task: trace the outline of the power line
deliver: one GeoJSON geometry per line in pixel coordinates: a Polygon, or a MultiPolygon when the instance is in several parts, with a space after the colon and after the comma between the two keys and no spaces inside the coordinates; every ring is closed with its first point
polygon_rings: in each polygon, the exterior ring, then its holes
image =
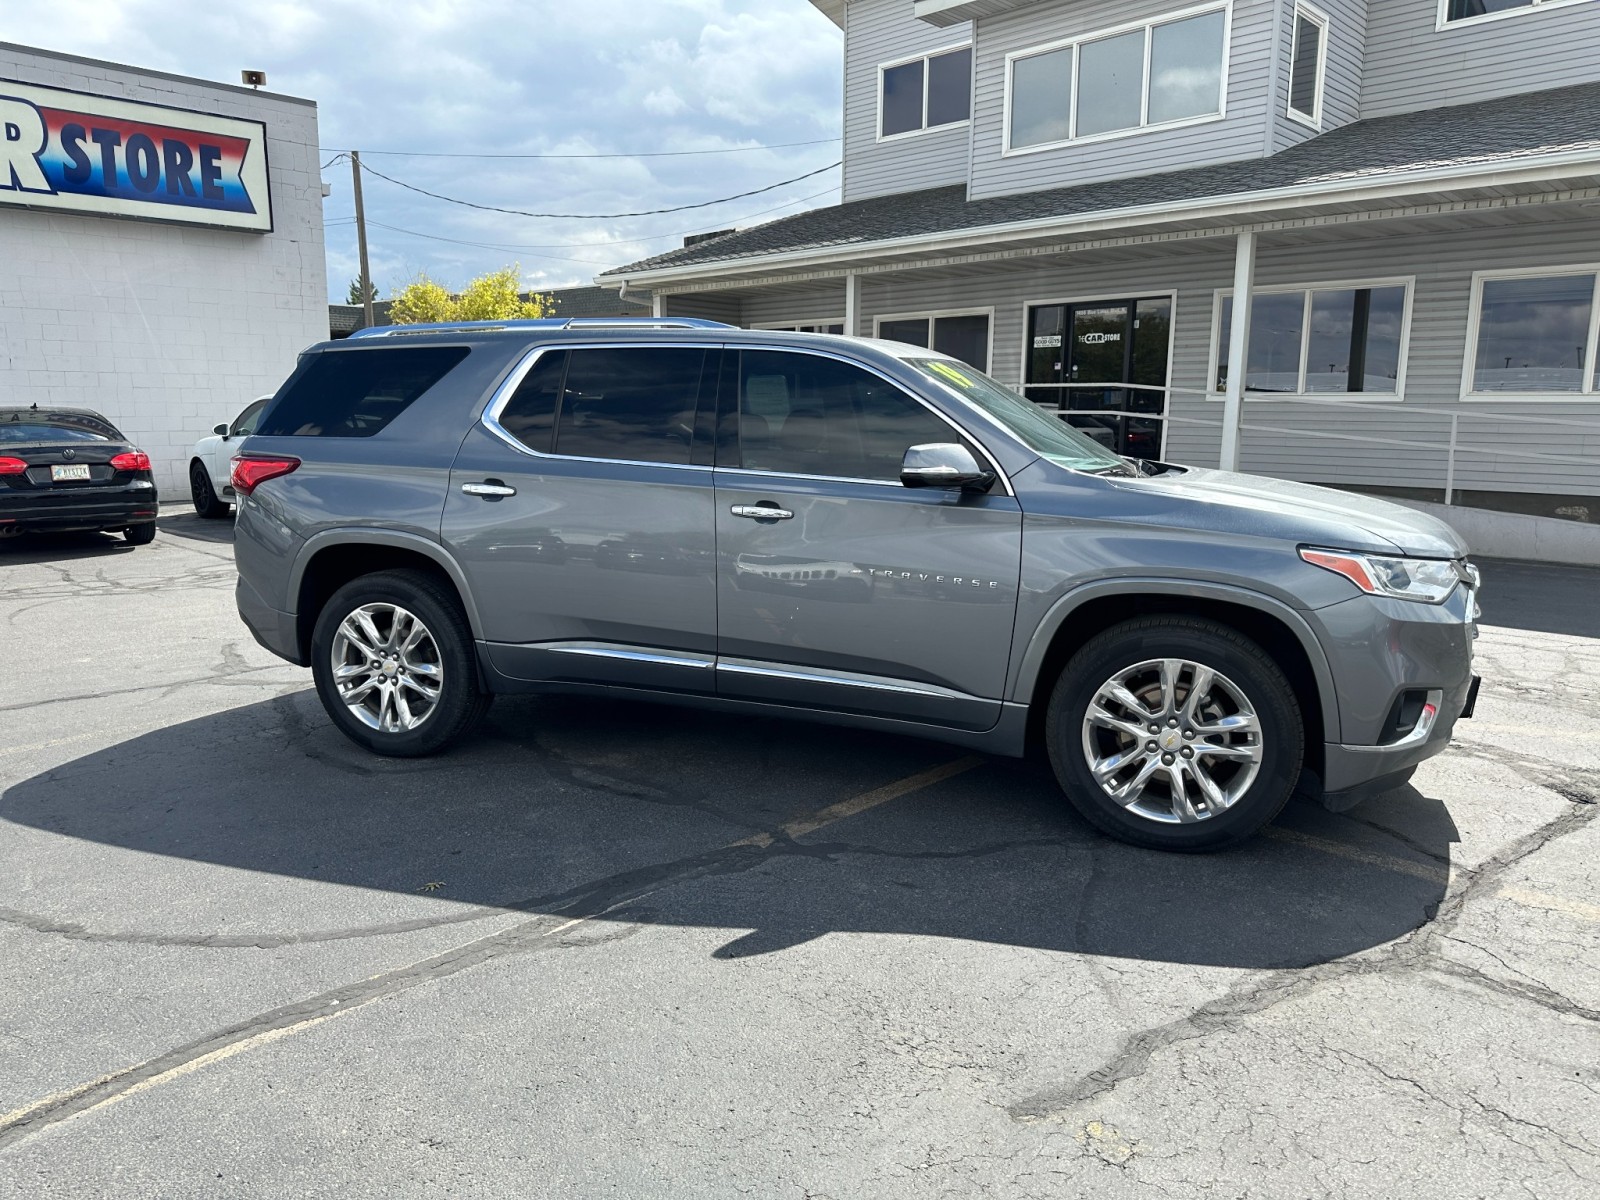
{"type": "MultiPolygon", "coordinates": [[[[632,238],[619,238],[585,242],[572,242],[537,244],[498,244],[450,238],[383,225],[385,229],[422,238],[480,248],[521,252],[549,249],[580,249],[613,245],[628,245],[673,239],[714,230],[708,227],[632,238]]],[[[737,224],[830,194],[834,188],[827,189],[763,210],[728,219],[737,224]]],[[[354,224],[355,217],[350,216],[324,221],[324,228],[354,224]]],[[[369,219],[368,225],[381,225],[369,219]]]]}
{"type": "MultiPolygon", "coordinates": [[[[542,247],[510,244],[495,244],[446,237],[387,225],[369,218],[366,225],[405,235],[468,247],[529,254],[533,258],[586,265],[610,266],[609,260],[594,260],[535,253],[542,247]]],[[[622,239],[609,243],[589,243],[555,244],[542,248],[579,248],[609,244],[642,243],[688,236],[688,233],[673,233],[635,239],[622,239]]],[[[740,219],[746,220],[828,194],[832,189],[825,190],[740,219]]],[[[352,217],[339,222],[330,222],[325,224],[350,224],[355,221],[352,217]]]]}
{"type": "Polygon", "coordinates": [[[767,186],[704,202],[641,211],[597,214],[544,213],[518,210],[468,201],[435,193],[390,177],[363,163],[360,170],[406,189],[439,200],[475,209],[541,219],[617,219],[656,215],[699,209],[768,192],[815,176],[843,165],[838,161],[823,167],[767,186]]]}
{"type": "MultiPolygon", "coordinates": [[[[827,138],[798,142],[684,151],[573,153],[516,154],[412,151],[393,150],[383,151],[361,151],[368,155],[450,158],[537,160],[544,159],[601,159],[669,157],[726,154],[801,147],[838,143],[841,138],[827,138]]],[[[319,147],[319,150],[328,151],[333,147],[319,147]]]]}

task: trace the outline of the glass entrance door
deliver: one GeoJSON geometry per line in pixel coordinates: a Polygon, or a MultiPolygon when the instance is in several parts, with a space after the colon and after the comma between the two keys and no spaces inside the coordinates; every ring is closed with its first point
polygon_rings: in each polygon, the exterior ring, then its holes
{"type": "Polygon", "coordinates": [[[1029,351],[1025,395],[1060,412],[1062,418],[1118,453],[1141,458],[1160,458],[1166,414],[1172,303],[1170,296],[1071,304],[1042,304],[1029,308],[1029,351]]]}

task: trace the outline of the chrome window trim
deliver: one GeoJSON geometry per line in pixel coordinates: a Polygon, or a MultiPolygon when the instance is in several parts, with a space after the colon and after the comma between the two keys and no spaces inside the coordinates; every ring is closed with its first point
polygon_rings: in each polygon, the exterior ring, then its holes
{"type": "MultiPolygon", "coordinates": [[[[961,427],[947,414],[901,382],[888,376],[872,364],[841,354],[813,347],[756,342],[750,343],[726,343],[723,349],[755,350],[797,354],[832,359],[866,371],[910,397],[958,434],[960,438],[975,445],[996,475],[1005,495],[1014,497],[1015,493],[1008,476],[980,439],[961,427]]],[[[899,481],[874,480],[858,478],[810,475],[787,472],[759,471],[753,469],[718,467],[719,471],[751,473],[790,479],[813,479],[840,482],[867,483],[890,487],[904,488],[899,481]]]]}
{"type": "Polygon", "coordinates": [[[682,349],[721,350],[723,344],[710,342],[563,342],[542,344],[526,352],[492,394],[479,422],[492,434],[520,453],[535,459],[556,462],[587,462],[705,472],[713,470],[710,465],[588,456],[567,455],[537,451],[523,443],[501,426],[498,418],[526,376],[541,356],[548,352],[584,349],[632,349],[662,347],[682,349]]]}
{"type": "MultiPolygon", "coordinates": [[[[789,479],[872,484],[885,487],[904,488],[899,481],[815,475],[646,460],[567,455],[537,451],[522,443],[500,425],[498,418],[525,377],[544,353],[557,350],[634,349],[660,345],[686,349],[717,350],[755,350],[805,355],[830,359],[862,369],[909,396],[963,439],[974,445],[995,474],[1005,496],[1016,496],[1009,477],[983,442],[926,399],[871,364],[846,355],[811,347],[765,342],[677,342],[667,343],[610,341],[586,342],[548,343],[528,350],[494,390],[479,421],[489,432],[515,450],[531,458],[552,461],[607,463],[705,472],[714,471],[789,479]]],[[[967,407],[969,402],[958,396],[958,402],[967,407]]]]}

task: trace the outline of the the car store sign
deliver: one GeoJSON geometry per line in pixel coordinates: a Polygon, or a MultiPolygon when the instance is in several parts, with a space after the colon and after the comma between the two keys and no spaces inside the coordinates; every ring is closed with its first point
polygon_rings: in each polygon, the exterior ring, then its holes
{"type": "Polygon", "coordinates": [[[9,81],[0,79],[0,205],[215,226],[263,232],[272,230],[266,154],[266,129],[262,123],[9,81]]]}

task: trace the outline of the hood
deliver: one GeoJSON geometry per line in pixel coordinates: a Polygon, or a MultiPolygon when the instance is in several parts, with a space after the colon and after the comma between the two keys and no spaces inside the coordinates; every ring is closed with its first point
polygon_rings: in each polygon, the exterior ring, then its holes
{"type": "MultiPolygon", "coordinates": [[[[1438,519],[1389,501],[1307,484],[1209,469],[1189,468],[1151,477],[1106,479],[1120,490],[1137,491],[1152,499],[1163,498],[1209,515],[1208,526],[1231,532],[1281,537],[1288,540],[1345,549],[1440,558],[1457,558],[1467,553],[1467,545],[1455,531],[1438,519]]],[[[1191,519],[1181,524],[1199,524],[1191,519]]]]}
{"type": "Polygon", "coordinates": [[[1307,484],[1201,468],[1174,468],[1155,476],[1098,476],[1083,474],[1040,458],[1012,476],[1025,511],[1082,519],[1092,513],[1096,519],[1116,524],[1218,533],[1234,537],[1391,555],[1457,559],[1467,553],[1467,545],[1452,528],[1431,516],[1388,501],[1307,484]]]}

